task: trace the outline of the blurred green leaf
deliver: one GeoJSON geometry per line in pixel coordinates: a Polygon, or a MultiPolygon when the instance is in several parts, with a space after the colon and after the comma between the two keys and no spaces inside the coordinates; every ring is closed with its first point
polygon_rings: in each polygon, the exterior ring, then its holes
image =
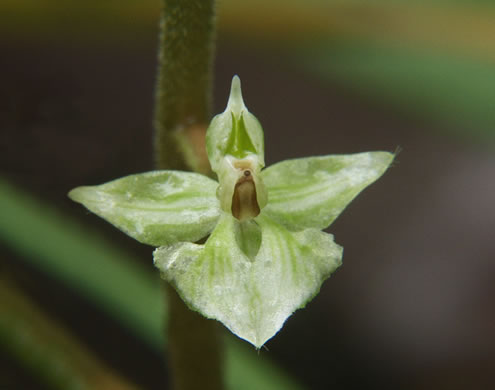
{"type": "Polygon", "coordinates": [[[42,383],[52,389],[71,390],[106,390],[110,389],[129,390],[138,390],[136,386],[117,375],[83,344],[55,320],[41,310],[13,284],[1,277],[0,282],[0,335],[0,348],[11,355],[33,375],[38,383],[42,383]]]}
{"type": "Polygon", "coordinates": [[[261,0],[254,0],[250,2],[228,1],[221,10],[225,20],[220,19],[220,26],[232,37],[246,41],[255,41],[258,46],[267,50],[271,46],[282,48],[292,56],[293,61],[318,76],[354,90],[370,100],[380,101],[389,108],[427,118],[460,135],[482,139],[492,138],[495,134],[495,117],[492,112],[495,99],[495,41],[491,37],[495,36],[495,3],[487,1],[465,1],[424,0],[408,1],[382,0],[370,2],[363,0],[331,0],[289,1],[273,0],[264,5],[262,14],[256,11],[261,7],[261,0]]]}
{"type": "Polygon", "coordinates": [[[110,245],[101,237],[68,220],[63,216],[15,189],[0,179],[0,202],[2,210],[0,221],[0,238],[35,266],[64,282],[69,288],[79,291],[130,328],[149,345],[162,345],[161,334],[163,315],[163,307],[159,276],[147,272],[143,267],[139,267],[129,254],[110,245]]]}
{"type": "Polygon", "coordinates": [[[440,121],[450,126],[450,130],[474,137],[495,137],[495,116],[493,112],[495,101],[495,65],[429,51],[415,51],[408,49],[349,43],[349,44],[330,44],[326,47],[304,52],[297,59],[305,58],[304,66],[328,80],[347,85],[371,99],[377,100],[399,111],[422,113],[431,119],[440,121]]]}

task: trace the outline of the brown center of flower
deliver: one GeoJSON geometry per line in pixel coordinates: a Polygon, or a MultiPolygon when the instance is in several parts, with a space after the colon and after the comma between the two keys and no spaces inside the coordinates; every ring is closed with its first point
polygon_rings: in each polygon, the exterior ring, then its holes
{"type": "Polygon", "coordinates": [[[254,218],[260,213],[260,208],[258,204],[256,193],[256,187],[250,170],[246,169],[236,183],[232,200],[231,212],[234,217],[241,221],[254,218]]]}

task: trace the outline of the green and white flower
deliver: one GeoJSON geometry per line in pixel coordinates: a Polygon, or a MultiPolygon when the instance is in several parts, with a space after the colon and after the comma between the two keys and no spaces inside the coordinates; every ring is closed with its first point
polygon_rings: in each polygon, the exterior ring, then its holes
{"type": "Polygon", "coordinates": [[[371,152],[348,155],[335,155],[287,160],[264,169],[264,143],[261,125],[245,106],[242,97],[239,77],[234,77],[226,110],[213,119],[207,131],[207,152],[213,171],[219,176],[217,181],[196,173],[165,170],[132,175],[98,186],[80,187],[71,191],[69,196],[140,242],[158,247],[154,253],[154,260],[164,279],[172,283],[188,306],[209,318],[219,320],[235,334],[259,348],[278,331],[289,316],[297,309],[302,307],[317,294],[323,281],[341,264],[342,248],[334,242],[333,236],[321,231],[329,226],[359,192],[379,178],[393,161],[393,154],[385,152],[371,152]],[[205,244],[195,243],[207,236],[205,244]]]}

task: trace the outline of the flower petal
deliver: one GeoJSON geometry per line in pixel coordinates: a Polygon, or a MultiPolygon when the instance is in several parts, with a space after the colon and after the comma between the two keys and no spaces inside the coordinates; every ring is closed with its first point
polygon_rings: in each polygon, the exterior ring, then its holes
{"type": "Polygon", "coordinates": [[[235,334],[259,348],[269,339],[275,335],[292,312],[301,307],[317,293],[323,281],[341,264],[342,248],[335,244],[331,235],[312,229],[294,233],[266,217],[255,218],[262,230],[262,240],[258,253],[252,260],[243,253],[236,240],[236,234],[239,222],[229,215],[225,213],[205,245],[185,243],[159,248],[154,253],[155,265],[162,270],[163,277],[174,284],[179,293],[189,306],[207,317],[219,320],[235,334]]]}
{"type": "Polygon", "coordinates": [[[264,166],[264,136],[262,128],[259,122],[255,116],[249,112],[244,103],[242,95],[240,80],[238,76],[234,76],[232,81],[230,94],[227,106],[224,112],[215,116],[212,120],[208,128],[206,136],[206,144],[208,157],[213,171],[217,173],[222,170],[222,161],[228,154],[240,160],[253,155],[260,169],[264,166]]]}
{"type": "Polygon", "coordinates": [[[321,285],[341,264],[343,249],[333,241],[333,236],[316,229],[307,229],[297,232],[292,232],[266,217],[260,216],[257,220],[262,230],[262,244],[254,263],[251,278],[256,281],[256,295],[251,300],[251,314],[256,337],[253,344],[259,347],[276,334],[290,315],[296,310],[305,306],[319,291],[321,285]]]}
{"type": "Polygon", "coordinates": [[[387,152],[368,152],[349,155],[335,155],[287,160],[273,165],[262,171],[262,177],[268,191],[268,204],[263,211],[272,218],[290,229],[297,230],[309,227],[323,229],[329,226],[352,200],[365,188],[379,178],[393,161],[394,155],[387,152]]]}
{"type": "Polygon", "coordinates": [[[219,320],[233,332],[243,338],[248,339],[254,337],[250,332],[250,302],[252,293],[250,289],[252,283],[250,275],[252,263],[238,246],[235,233],[237,220],[227,213],[222,213],[219,223],[204,246],[191,243],[182,243],[166,247],[160,247],[154,251],[154,263],[162,272],[162,277],[172,283],[185,302],[193,309],[207,317],[219,320]]]}
{"type": "Polygon", "coordinates": [[[214,227],[220,215],[219,204],[215,194],[218,183],[208,177],[194,173],[174,171],[155,171],[127,176],[98,186],[77,187],[68,194],[71,199],[82,204],[90,210],[140,242],[156,246],[165,245],[181,241],[196,241],[209,234],[214,227]]]}

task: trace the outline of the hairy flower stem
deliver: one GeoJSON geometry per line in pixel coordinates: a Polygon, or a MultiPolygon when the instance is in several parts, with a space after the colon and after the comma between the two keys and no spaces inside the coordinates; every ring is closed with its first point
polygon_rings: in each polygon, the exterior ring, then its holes
{"type": "Polygon", "coordinates": [[[158,168],[189,170],[207,174],[210,170],[204,145],[205,132],[211,118],[212,70],[214,47],[215,17],[215,0],[164,0],[161,18],[158,77],[157,81],[154,125],[155,131],[154,145],[155,149],[155,163],[158,168]]]}
{"type": "Polygon", "coordinates": [[[169,339],[168,346],[168,359],[174,390],[191,390],[195,389],[206,390],[220,390],[224,388],[222,366],[222,342],[220,338],[218,322],[206,319],[198,313],[188,309],[172,286],[165,284],[168,300],[169,315],[168,332],[169,339]]]}
{"type": "MultiPolygon", "coordinates": [[[[205,133],[210,117],[210,108],[214,46],[215,18],[215,0],[164,0],[161,18],[161,27],[158,76],[156,88],[155,115],[154,121],[155,135],[154,139],[155,161],[157,169],[191,170],[205,174],[211,173],[205,150],[205,133]]],[[[170,317],[168,327],[168,359],[173,381],[174,390],[223,389],[222,360],[222,347],[217,323],[207,319],[188,309],[172,287],[168,285],[165,288],[168,294],[168,306],[170,317]]]]}

